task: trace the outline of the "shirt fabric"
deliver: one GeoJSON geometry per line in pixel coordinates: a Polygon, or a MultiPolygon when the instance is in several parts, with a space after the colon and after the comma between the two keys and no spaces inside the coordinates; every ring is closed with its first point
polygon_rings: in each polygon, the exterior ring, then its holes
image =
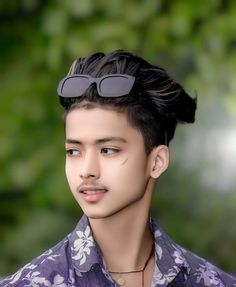
{"type": "MultiPolygon", "coordinates": [[[[93,237],[88,218],[84,215],[79,222],[74,231],[58,244],[44,253],[22,268],[16,273],[0,282],[0,287],[84,287],[118,287],[119,285],[115,282],[107,271],[101,252],[93,237]]],[[[150,219],[150,226],[154,237],[155,251],[155,265],[151,287],[193,287],[197,286],[224,287],[232,287],[236,286],[236,279],[191,252],[184,249],[175,243],[164,233],[153,219],[150,219]]]]}

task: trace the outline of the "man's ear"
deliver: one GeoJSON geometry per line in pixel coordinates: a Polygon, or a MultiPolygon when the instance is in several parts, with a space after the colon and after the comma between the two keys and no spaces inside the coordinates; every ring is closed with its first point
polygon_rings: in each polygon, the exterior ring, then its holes
{"type": "Polygon", "coordinates": [[[159,145],[152,150],[151,155],[151,159],[150,157],[151,162],[151,166],[150,175],[152,178],[156,179],[168,168],[169,160],[169,150],[167,146],[165,145],[159,145]]]}

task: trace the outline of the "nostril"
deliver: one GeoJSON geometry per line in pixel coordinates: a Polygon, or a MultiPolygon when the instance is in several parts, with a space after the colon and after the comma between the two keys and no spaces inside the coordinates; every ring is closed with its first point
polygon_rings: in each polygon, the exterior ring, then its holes
{"type": "Polygon", "coordinates": [[[92,178],[96,177],[96,176],[92,174],[87,177],[92,177],[92,178]]]}
{"type": "Polygon", "coordinates": [[[96,175],[92,174],[80,174],[80,177],[83,178],[96,178],[96,175]]]}

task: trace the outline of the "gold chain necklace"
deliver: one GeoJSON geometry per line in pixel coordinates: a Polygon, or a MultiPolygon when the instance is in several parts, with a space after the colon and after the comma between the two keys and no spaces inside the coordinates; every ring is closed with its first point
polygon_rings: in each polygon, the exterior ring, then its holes
{"type": "Polygon", "coordinates": [[[143,268],[138,270],[127,271],[125,272],[112,271],[106,270],[110,273],[117,274],[119,275],[117,281],[118,285],[120,286],[124,286],[126,282],[125,278],[121,275],[124,274],[137,273],[142,272],[142,285],[140,286],[144,287],[144,272],[153,254],[154,246],[155,245],[153,245],[149,256],[146,261],[143,268]]]}

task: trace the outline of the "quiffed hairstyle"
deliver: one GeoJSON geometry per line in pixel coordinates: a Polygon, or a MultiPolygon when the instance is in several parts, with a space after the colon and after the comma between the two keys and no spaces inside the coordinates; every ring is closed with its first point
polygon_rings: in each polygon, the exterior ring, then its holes
{"type": "Polygon", "coordinates": [[[90,56],[75,60],[69,71],[69,75],[76,74],[86,74],[95,77],[99,77],[109,74],[127,74],[135,77],[135,82],[131,91],[128,95],[114,98],[107,98],[99,96],[96,88],[96,84],[92,84],[85,92],[83,96],[74,98],[66,98],[60,97],[60,102],[65,109],[65,120],[67,114],[73,109],[80,107],[87,109],[104,106],[126,113],[128,119],[131,125],[136,128],[142,133],[147,154],[149,154],[154,147],[160,144],[164,144],[168,145],[174,135],[176,127],[178,123],[193,123],[195,118],[196,100],[189,96],[185,91],[181,85],[173,80],[164,69],[149,63],[142,58],[122,50],[118,50],[107,54],[101,53],[97,53],[90,56]]]}

